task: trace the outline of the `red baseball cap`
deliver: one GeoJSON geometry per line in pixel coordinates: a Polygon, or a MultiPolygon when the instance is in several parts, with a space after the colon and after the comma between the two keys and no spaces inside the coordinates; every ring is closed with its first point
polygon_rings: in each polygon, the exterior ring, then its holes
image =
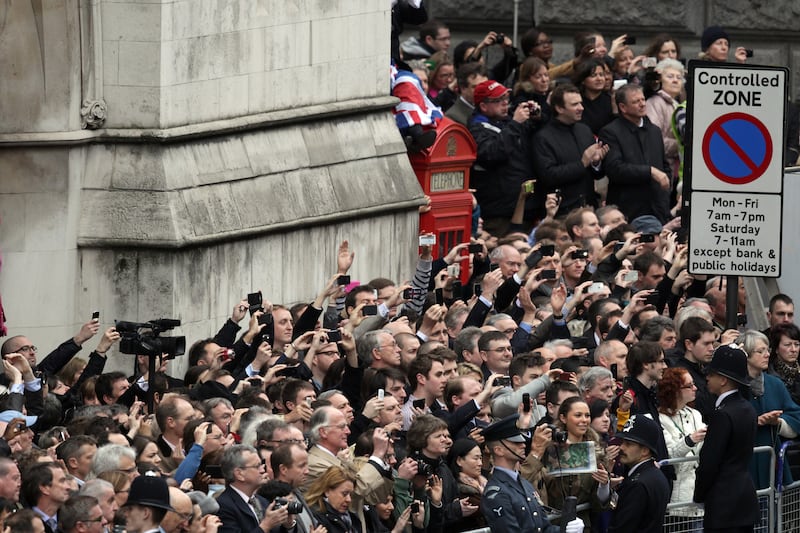
{"type": "Polygon", "coordinates": [[[507,94],[510,90],[501,83],[493,80],[487,80],[475,87],[473,95],[473,100],[476,107],[487,98],[493,99],[497,99],[507,94]]]}

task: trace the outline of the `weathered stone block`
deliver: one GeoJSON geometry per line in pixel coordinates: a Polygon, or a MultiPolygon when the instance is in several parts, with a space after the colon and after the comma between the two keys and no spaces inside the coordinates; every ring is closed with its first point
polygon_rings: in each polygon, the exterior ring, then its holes
{"type": "Polygon", "coordinates": [[[119,45],[119,63],[125,67],[118,73],[118,85],[135,86],[158,87],[161,81],[161,44],[153,42],[121,41],[119,45]]]}
{"type": "Polygon", "coordinates": [[[106,85],[104,95],[109,111],[105,126],[115,128],[153,128],[159,126],[161,115],[161,91],[157,88],[138,87],[106,85]]]}
{"type": "Polygon", "coordinates": [[[244,137],[244,144],[253,170],[256,175],[270,174],[287,170],[306,167],[310,164],[310,159],[306,149],[302,133],[301,126],[292,126],[284,128],[256,133],[244,137]]]}
{"type": "Polygon", "coordinates": [[[10,194],[44,192],[65,192],[67,183],[68,155],[66,151],[60,148],[31,148],[3,151],[0,161],[0,174],[3,178],[2,194],[10,194]]]}
{"type": "Polygon", "coordinates": [[[213,185],[197,188],[192,188],[181,191],[181,195],[189,217],[194,237],[201,237],[229,233],[241,228],[241,222],[239,218],[235,200],[232,196],[229,185],[225,182],[213,185]]]}
{"type": "Polygon", "coordinates": [[[166,181],[160,157],[161,150],[159,146],[142,144],[143,145],[119,145],[114,151],[114,155],[112,179],[112,187],[117,189],[166,190],[166,181]]]}
{"type": "Polygon", "coordinates": [[[127,2],[103,2],[101,6],[102,11],[104,40],[145,41],[152,41],[157,42],[161,40],[161,15],[162,7],[161,3],[154,4],[129,1],[127,2]]]}
{"type": "Polygon", "coordinates": [[[709,18],[713,23],[720,24],[728,30],[737,29],[748,31],[762,31],[773,32],[777,30],[790,31],[796,34],[797,28],[797,21],[800,16],[800,6],[795,2],[754,2],[746,0],[711,0],[709,18]]]}

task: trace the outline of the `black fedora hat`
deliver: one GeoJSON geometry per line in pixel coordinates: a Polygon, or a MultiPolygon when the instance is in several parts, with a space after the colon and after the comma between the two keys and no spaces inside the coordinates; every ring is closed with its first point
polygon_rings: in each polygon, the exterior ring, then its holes
{"type": "Polygon", "coordinates": [[[742,385],[749,385],[751,380],[747,370],[747,355],[745,351],[736,344],[732,343],[727,345],[721,345],[714,351],[712,359],[706,370],[707,375],[715,373],[726,377],[742,385]]]}
{"type": "Polygon", "coordinates": [[[130,486],[128,499],[124,506],[136,505],[159,508],[170,511],[174,511],[170,504],[170,500],[168,486],[165,480],[160,477],[150,476],[138,476],[133,481],[130,486]]]}

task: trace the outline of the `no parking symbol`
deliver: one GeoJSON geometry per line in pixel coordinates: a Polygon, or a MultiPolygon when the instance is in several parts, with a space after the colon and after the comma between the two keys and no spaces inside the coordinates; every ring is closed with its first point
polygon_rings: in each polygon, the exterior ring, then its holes
{"type": "Polygon", "coordinates": [[[762,176],[769,166],[773,152],[773,144],[771,136],[765,125],[757,118],[749,114],[736,112],[722,115],[711,123],[707,129],[703,139],[702,150],[704,160],[709,171],[723,182],[740,185],[752,182],[762,176]]]}

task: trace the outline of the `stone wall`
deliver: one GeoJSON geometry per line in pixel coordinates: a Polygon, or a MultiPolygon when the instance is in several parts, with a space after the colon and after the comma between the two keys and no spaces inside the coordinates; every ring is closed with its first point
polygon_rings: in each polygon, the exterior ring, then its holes
{"type": "MultiPolygon", "coordinates": [[[[633,48],[636,53],[642,52],[655,34],[662,32],[670,33],[680,42],[684,57],[694,59],[700,50],[700,37],[705,27],[714,24],[723,25],[731,36],[733,45],[753,48],[755,52],[753,63],[768,65],[787,66],[793,71],[800,68],[800,35],[797,31],[797,21],[800,16],[800,4],[789,0],[777,0],[766,2],[752,2],[748,0],[680,0],[667,3],[642,0],[629,0],[623,3],[618,2],[581,0],[566,2],[557,2],[542,0],[519,0],[519,35],[523,33],[534,24],[543,29],[555,40],[554,62],[563,61],[572,57],[572,35],[581,29],[592,28],[603,32],[608,43],[615,36],[625,33],[635,35],[638,40],[633,48]]],[[[432,15],[447,22],[456,38],[452,41],[454,47],[460,38],[477,38],[492,29],[512,35],[514,0],[490,3],[477,0],[428,0],[432,15]]],[[[800,80],[793,75],[791,96],[800,94],[800,80]]]]}
{"type": "MultiPolygon", "coordinates": [[[[389,109],[389,4],[382,0],[331,2],[324,0],[16,0],[0,4],[0,110],[4,118],[0,126],[0,250],[4,256],[0,283],[10,334],[24,333],[45,351],[73,334],[98,309],[105,327],[117,319],[137,321],[161,317],[180,318],[189,342],[214,334],[244,294],[260,288],[273,303],[309,301],[333,272],[338,242],[348,238],[357,255],[352,278],[366,281],[380,274],[408,280],[414,271],[419,204],[424,200],[389,109]]],[[[131,368],[114,357],[109,367],[131,368]]]]}

